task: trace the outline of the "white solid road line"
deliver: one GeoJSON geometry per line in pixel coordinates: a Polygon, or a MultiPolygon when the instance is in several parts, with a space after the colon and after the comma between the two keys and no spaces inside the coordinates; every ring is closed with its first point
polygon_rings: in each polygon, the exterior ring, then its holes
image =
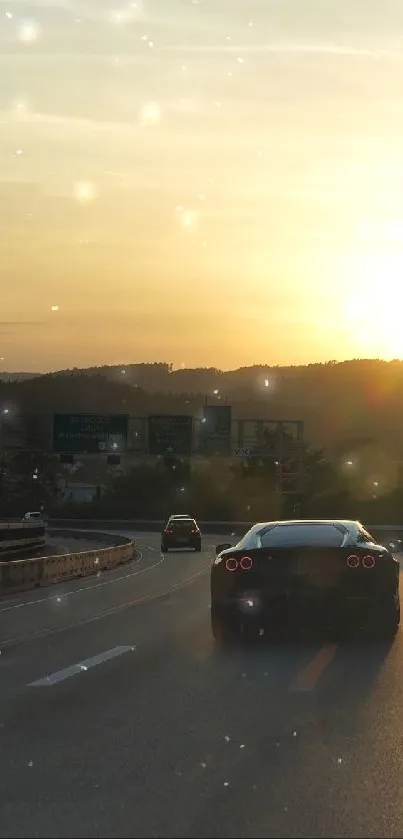
{"type": "MultiPolygon", "coordinates": [[[[68,597],[97,589],[114,584],[150,571],[160,565],[164,560],[163,556],[159,561],[147,567],[112,579],[104,580],[98,583],[92,584],[79,588],[67,591],[62,590],[58,593],[44,598],[38,598],[34,600],[25,602],[21,602],[10,604],[0,609],[0,614],[13,610],[22,608],[31,607],[39,604],[48,603],[55,601],[59,602],[68,597]]],[[[136,566],[144,556],[140,551],[140,558],[135,562],[136,566]]]]}
{"type": "Polygon", "coordinates": [[[116,647],[62,670],[56,672],[36,681],[29,683],[28,687],[38,687],[51,686],[72,677],[73,676],[85,672],[94,667],[128,652],[137,650],[135,646],[118,646],[116,647]]]}
{"type": "MultiPolygon", "coordinates": [[[[40,597],[30,601],[17,601],[13,598],[12,600],[0,600],[0,614],[13,610],[30,607],[54,601],[59,602],[65,598],[91,591],[108,586],[113,585],[120,582],[148,572],[162,564],[166,559],[165,555],[160,553],[160,559],[151,565],[137,571],[137,567],[144,557],[144,549],[138,551],[138,559],[134,561],[136,566],[136,570],[118,577],[107,579],[97,583],[91,583],[89,577],[89,584],[79,588],[68,590],[61,590],[56,594],[45,597],[40,597]]],[[[158,550],[151,546],[147,546],[147,550],[158,550]]],[[[57,585],[66,585],[67,582],[60,581],[57,585]]],[[[209,545],[206,547],[214,547],[209,545]]]]}

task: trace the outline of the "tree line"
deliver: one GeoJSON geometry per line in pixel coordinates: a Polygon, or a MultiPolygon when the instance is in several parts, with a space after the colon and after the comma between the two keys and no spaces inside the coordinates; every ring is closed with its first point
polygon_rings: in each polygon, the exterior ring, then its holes
{"type": "Polygon", "coordinates": [[[59,460],[49,453],[18,453],[4,462],[0,474],[0,516],[18,517],[29,509],[42,509],[50,516],[71,518],[162,519],[171,512],[187,512],[202,520],[251,521],[293,517],[336,517],[357,518],[369,524],[400,524],[403,517],[403,486],[371,479],[359,464],[333,462],[326,458],[323,451],[305,447],[304,468],[298,489],[292,493],[280,493],[275,462],[257,460],[232,463],[220,458],[212,459],[203,465],[190,465],[189,461],[161,459],[157,465],[143,462],[119,474],[108,474],[99,486],[93,501],[79,504],[63,497],[60,481],[61,473],[59,460]]]}

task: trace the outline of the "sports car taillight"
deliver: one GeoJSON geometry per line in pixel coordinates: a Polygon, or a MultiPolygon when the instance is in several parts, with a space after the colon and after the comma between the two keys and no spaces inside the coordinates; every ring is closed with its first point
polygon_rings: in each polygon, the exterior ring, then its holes
{"type": "Polygon", "coordinates": [[[226,570],[232,572],[236,571],[238,567],[238,563],[237,559],[231,557],[226,559],[225,566],[226,570]]]}
{"type": "Polygon", "coordinates": [[[374,556],[369,554],[364,556],[361,560],[359,556],[354,554],[350,554],[347,559],[347,566],[350,568],[358,568],[361,563],[364,568],[369,569],[373,568],[376,564],[376,560],[374,556]]]}
{"type": "Polygon", "coordinates": [[[363,567],[369,569],[367,568],[372,568],[376,565],[376,561],[373,555],[367,555],[363,557],[362,562],[363,567]]]}
{"type": "Polygon", "coordinates": [[[251,570],[253,563],[252,558],[248,556],[243,556],[239,561],[233,557],[226,558],[225,567],[227,571],[234,572],[239,568],[245,571],[251,570]]]}
{"type": "Polygon", "coordinates": [[[240,565],[243,570],[250,570],[252,567],[253,563],[252,558],[248,556],[243,556],[240,561],[240,565]]]}

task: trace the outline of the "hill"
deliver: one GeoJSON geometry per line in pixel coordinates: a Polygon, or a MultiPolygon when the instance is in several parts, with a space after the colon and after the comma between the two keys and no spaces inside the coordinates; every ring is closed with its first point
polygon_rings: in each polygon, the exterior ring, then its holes
{"type": "Polygon", "coordinates": [[[23,381],[29,379],[36,378],[42,374],[38,373],[24,372],[14,372],[0,371],[0,380],[5,382],[10,381],[23,381]]]}
{"type": "Polygon", "coordinates": [[[334,362],[288,367],[253,366],[225,372],[217,369],[174,369],[168,363],[134,364],[65,371],[18,381],[0,382],[0,404],[20,413],[38,413],[49,416],[55,412],[127,413],[132,416],[144,416],[150,413],[200,413],[204,401],[224,400],[233,406],[233,418],[254,419],[300,419],[306,422],[306,438],[315,445],[347,450],[349,446],[373,441],[398,459],[403,459],[403,361],[353,360],[339,363],[334,362]]]}

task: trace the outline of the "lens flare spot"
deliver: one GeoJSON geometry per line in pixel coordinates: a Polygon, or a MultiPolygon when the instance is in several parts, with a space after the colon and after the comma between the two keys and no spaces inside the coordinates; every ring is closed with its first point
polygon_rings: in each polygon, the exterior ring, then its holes
{"type": "Polygon", "coordinates": [[[17,31],[17,36],[21,43],[29,45],[37,42],[41,35],[41,29],[38,23],[33,19],[25,19],[20,22],[17,31]]]}
{"type": "Polygon", "coordinates": [[[149,126],[156,126],[160,124],[161,118],[161,112],[160,108],[157,103],[153,102],[149,102],[141,109],[140,116],[140,125],[144,127],[149,126]]]}
{"type": "Polygon", "coordinates": [[[92,203],[96,199],[97,195],[95,185],[91,182],[83,181],[85,182],[76,182],[74,189],[74,195],[76,199],[79,203],[86,204],[92,203]]]}

